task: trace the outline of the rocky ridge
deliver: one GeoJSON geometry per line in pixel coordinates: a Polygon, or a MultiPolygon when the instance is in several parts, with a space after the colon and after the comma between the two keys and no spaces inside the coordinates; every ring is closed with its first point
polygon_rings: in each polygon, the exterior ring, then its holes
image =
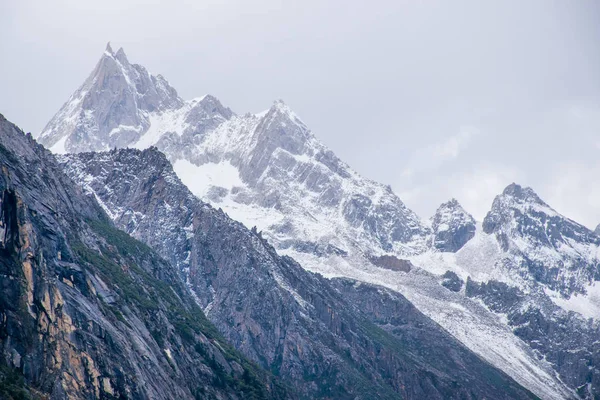
{"type": "Polygon", "coordinates": [[[145,245],[118,230],[94,200],[84,195],[70,179],[65,176],[53,155],[0,115],[0,285],[2,289],[0,300],[0,395],[7,398],[78,399],[115,398],[145,399],[248,398],[286,398],[294,397],[269,374],[248,361],[228,344],[204,315],[180,280],[176,270],[145,245]]]}
{"type": "Polygon", "coordinates": [[[600,238],[587,228],[559,214],[539,198],[532,189],[515,184],[511,184],[493,201],[492,208],[485,218],[482,227],[484,232],[495,236],[503,251],[511,256],[511,268],[518,270],[521,275],[527,279],[532,279],[565,296],[585,291],[585,287],[600,279],[600,238]]]}
{"type": "MultiPolygon", "coordinates": [[[[155,147],[144,151],[122,150],[100,153],[82,153],[60,157],[65,170],[89,194],[99,199],[118,226],[151,246],[177,266],[209,318],[240,351],[286,380],[308,398],[370,398],[376,393],[378,398],[459,398],[530,396],[524,392],[517,395],[507,377],[477,357],[417,310],[399,294],[394,295],[397,308],[385,311],[395,327],[390,331],[388,320],[372,320],[355,301],[347,301],[348,296],[359,298],[366,287],[355,281],[331,281],[306,271],[290,258],[280,257],[258,231],[248,229],[196,198],[178,178],[167,159],[155,147]],[[489,376],[504,382],[502,391],[494,392],[489,376]]],[[[369,285],[371,304],[385,305],[384,289],[369,285]]]]}
{"type": "Polygon", "coordinates": [[[581,399],[598,397],[598,352],[596,340],[600,318],[600,301],[598,275],[600,268],[600,248],[598,238],[591,230],[559,214],[546,203],[530,188],[511,183],[496,199],[481,226],[477,226],[474,237],[455,253],[427,253],[411,259],[414,264],[437,274],[447,270],[442,285],[452,285],[467,297],[479,300],[491,311],[501,315],[513,332],[553,366],[563,381],[576,390],[581,399]],[[458,279],[467,284],[458,286],[458,279]]]}

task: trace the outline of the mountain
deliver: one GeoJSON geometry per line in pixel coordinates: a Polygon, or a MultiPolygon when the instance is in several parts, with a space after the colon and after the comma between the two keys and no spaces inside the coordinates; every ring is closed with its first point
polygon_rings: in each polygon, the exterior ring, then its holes
{"type": "Polygon", "coordinates": [[[548,205],[530,188],[511,183],[494,201],[492,208],[483,221],[483,230],[496,238],[504,254],[502,262],[509,271],[523,278],[522,286],[492,282],[467,285],[466,295],[479,298],[491,308],[506,315],[510,325],[515,328],[515,334],[527,341],[549,361],[553,364],[565,382],[576,388],[582,397],[593,398],[600,396],[600,348],[596,342],[600,331],[600,238],[587,228],[559,214],[548,205]]]}
{"type": "MultiPolygon", "coordinates": [[[[572,390],[585,386],[584,395],[597,393],[593,359],[574,361],[572,342],[556,337],[556,325],[540,323],[536,335],[523,334],[520,324],[525,310],[537,310],[547,318],[539,321],[565,321],[563,337],[581,330],[588,316],[596,318],[593,265],[594,241],[571,220],[550,218],[550,207],[536,204],[532,197],[521,203],[507,198],[495,204],[483,224],[476,222],[455,200],[442,205],[428,224],[403,204],[389,187],[361,177],[323,145],[287,105],[279,100],[263,113],[237,115],[210,95],[155,111],[139,110],[139,114],[147,116],[150,126],[141,128],[139,136],[126,136],[126,128],[119,128],[112,134],[129,140],[114,146],[145,149],[155,145],[173,165],[174,172],[194,194],[260,234],[261,240],[273,245],[278,254],[292,257],[305,269],[331,279],[345,278],[386,288],[401,294],[421,312],[437,323],[472,351],[507,374],[542,398],[568,398],[575,395],[572,390]],[[549,220],[560,222],[560,233],[547,244],[512,226],[534,226],[540,206],[549,220]],[[557,345],[538,346],[536,340],[548,342],[557,339],[557,345]],[[589,363],[588,376],[582,372],[581,364],[589,363]],[[491,295],[502,292],[501,301],[491,295]],[[516,318],[507,318],[512,309],[516,318]],[[557,260],[569,266],[562,269],[557,260]]],[[[173,218],[152,227],[154,205],[145,209],[99,187],[92,187],[119,226],[152,246],[160,245],[144,231],[157,232],[173,218]],[[132,229],[144,219],[135,212],[148,216],[137,234],[132,229]]],[[[58,114],[94,137],[90,139],[51,127],[42,133],[39,141],[48,146],[55,144],[48,137],[64,140],[66,148],[58,146],[54,150],[74,152],[113,148],[109,142],[94,130],[86,130],[85,114],[78,105],[77,111],[64,106],[58,114]]],[[[107,182],[100,167],[97,171],[87,169],[90,157],[79,170],[86,175],[71,175],[81,184],[89,186],[98,179],[107,182]]],[[[111,96],[94,96],[99,105],[89,107],[90,112],[106,103],[114,110],[122,110],[111,96]]],[[[194,277],[190,283],[210,288],[212,281],[206,283],[194,277]]],[[[184,260],[172,255],[170,260],[185,269],[184,260]]],[[[123,92],[128,88],[124,79],[119,81],[123,92]]],[[[169,260],[168,251],[158,251],[169,260]]]]}
{"type": "Polygon", "coordinates": [[[53,155],[0,115],[0,285],[2,289],[0,301],[0,398],[65,399],[126,398],[134,399],[261,398],[288,398],[293,397],[272,376],[251,363],[230,346],[207,319],[181,282],[176,270],[145,245],[116,229],[96,202],[83,194],[72,181],[63,174],[53,155]]]}
{"type": "Polygon", "coordinates": [[[490,310],[501,316],[517,337],[528,343],[532,349],[552,365],[563,381],[576,390],[581,398],[596,398],[600,392],[600,350],[596,339],[600,333],[600,277],[600,244],[598,236],[583,226],[559,214],[546,203],[530,188],[512,184],[494,199],[491,209],[481,225],[477,225],[474,237],[455,253],[438,253],[430,251],[410,259],[413,264],[440,275],[446,271],[457,276],[453,281],[448,274],[445,284],[460,285],[459,289],[466,297],[480,301],[490,310]]]}
{"type": "Polygon", "coordinates": [[[416,215],[405,206],[389,187],[361,178],[315,138],[303,122],[281,101],[276,102],[269,110],[258,115],[237,116],[210,95],[187,102],[180,101],[173,89],[156,90],[150,83],[165,81],[151,76],[142,83],[140,76],[147,77],[144,67],[129,64],[122,49],[115,54],[107,49],[89,78],[71,97],[39,136],[39,142],[57,153],[105,150],[115,147],[129,147],[146,148],[154,144],[169,157],[179,175],[195,194],[210,198],[216,203],[228,204],[227,211],[248,226],[258,225],[279,249],[287,249],[295,253],[313,253],[314,249],[325,255],[348,254],[352,256],[368,251],[413,253],[424,246],[422,234],[428,230],[416,215]],[[140,93],[161,92],[153,102],[143,101],[140,93]],[[227,180],[219,179],[219,184],[212,184],[216,176],[227,180]]]}
{"type": "Polygon", "coordinates": [[[503,251],[514,256],[511,268],[516,270],[526,279],[532,279],[543,284],[550,289],[567,296],[585,291],[585,287],[600,279],[600,238],[587,228],[559,214],[539,198],[531,188],[524,188],[516,184],[511,184],[502,193],[494,199],[491,210],[484,219],[482,227],[485,233],[495,235],[503,251]]]}
{"type": "Polygon", "coordinates": [[[101,150],[124,146],[139,138],[150,127],[154,114],[182,106],[183,102],[174,90],[163,77],[150,75],[144,67],[136,64],[130,64],[122,48],[113,52],[109,42],[106,49],[91,75],[63,106],[61,110],[47,125],[39,138],[40,142],[55,152],[70,151],[80,151],[88,149],[101,150]]]}
{"type": "Polygon", "coordinates": [[[433,247],[441,251],[455,252],[464,246],[464,244],[474,237],[476,228],[476,223],[474,218],[463,209],[456,199],[453,199],[448,202],[442,204],[437,210],[431,221],[433,233],[433,247]]]}
{"type": "Polygon", "coordinates": [[[118,226],[152,247],[177,267],[209,318],[230,342],[250,358],[283,378],[307,398],[470,398],[524,398],[533,396],[471,352],[418,310],[400,294],[347,279],[329,280],[305,270],[289,257],[280,257],[257,230],[249,230],[195,197],[179,179],[164,155],[153,147],[143,151],[130,149],[99,153],[81,153],[60,157],[65,170],[88,193],[102,204],[118,226]]]}

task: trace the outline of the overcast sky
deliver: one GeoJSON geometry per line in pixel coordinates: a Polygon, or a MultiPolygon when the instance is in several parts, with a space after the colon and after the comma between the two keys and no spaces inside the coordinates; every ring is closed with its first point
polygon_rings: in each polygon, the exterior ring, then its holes
{"type": "Polygon", "coordinates": [[[114,49],[123,46],[130,61],[146,66],[152,73],[164,75],[185,99],[211,93],[238,113],[263,111],[276,99],[284,99],[324,143],[361,174],[391,186],[410,207],[427,219],[441,203],[455,196],[476,218],[483,219],[495,195],[513,181],[533,187],[553,208],[593,229],[600,220],[600,1],[416,1],[184,1],[112,0],[93,1],[59,0],[0,0],[0,112],[27,131],[37,134],[91,71],[110,39],[114,49]]]}

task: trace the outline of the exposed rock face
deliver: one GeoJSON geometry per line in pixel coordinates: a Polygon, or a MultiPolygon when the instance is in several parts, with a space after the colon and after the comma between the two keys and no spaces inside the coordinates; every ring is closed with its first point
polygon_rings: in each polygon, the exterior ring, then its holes
{"type": "Polygon", "coordinates": [[[151,126],[150,115],[179,107],[184,104],[175,91],[162,76],[152,76],[142,65],[130,64],[122,48],[114,53],[109,44],[92,73],[84,83],[63,106],[61,110],[46,126],[39,139],[45,145],[59,151],[103,150],[125,146],[137,140],[151,126]]]}
{"type": "Polygon", "coordinates": [[[468,273],[465,291],[466,296],[480,300],[492,311],[502,314],[517,336],[526,342],[547,361],[551,363],[563,381],[576,391],[581,398],[595,398],[599,396],[599,349],[596,344],[600,322],[600,300],[598,292],[600,244],[597,234],[559,214],[543,201],[532,189],[511,184],[495,200],[482,225],[482,232],[457,253],[454,260],[458,265],[457,272],[468,273]],[[477,261],[468,261],[487,253],[483,266],[477,261]],[[488,241],[493,238],[496,248],[488,241]]]}
{"type": "Polygon", "coordinates": [[[447,271],[442,275],[443,281],[442,279],[441,285],[452,291],[456,292],[460,292],[465,282],[455,273],[451,271],[447,271]]]}
{"type": "Polygon", "coordinates": [[[385,255],[377,257],[373,257],[370,259],[373,264],[379,267],[391,270],[396,271],[410,272],[413,266],[411,262],[407,260],[400,259],[394,256],[388,255],[385,255]]]}
{"type": "Polygon", "coordinates": [[[594,232],[595,234],[596,232],[596,235],[600,236],[600,224],[598,224],[595,229],[594,232]]]}
{"type": "Polygon", "coordinates": [[[411,259],[416,267],[426,268],[428,263],[435,264],[436,271],[442,268],[451,269],[443,277],[442,284],[449,288],[457,278],[467,282],[464,292],[466,296],[482,302],[490,310],[500,315],[517,337],[525,342],[559,374],[561,380],[569,385],[581,398],[592,399],[600,396],[597,339],[600,322],[600,285],[598,279],[600,248],[597,234],[557,213],[531,189],[511,184],[494,200],[492,208],[473,238],[454,254],[437,254],[411,259]]]}
{"type": "Polygon", "coordinates": [[[464,244],[474,237],[476,228],[475,219],[463,209],[456,199],[452,199],[439,207],[432,219],[433,241],[433,246],[437,249],[448,252],[455,252],[464,246],[464,244]]]}
{"type": "Polygon", "coordinates": [[[291,397],[267,373],[254,366],[228,345],[209,322],[181,282],[176,270],[145,245],[114,228],[112,223],[94,200],[84,195],[62,171],[51,154],[0,115],[0,215],[2,235],[0,240],[0,393],[5,396],[17,380],[23,386],[20,398],[70,399],[125,398],[134,399],[257,398],[287,398],[291,397]]]}
{"type": "Polygon", "coordinates": [[[598,388],[600,384],[600,376],[598,367],[600,360],[600,346],[597,339],[600,334],[600,321],[582,318],[578,313],[565,311],[552,302],[539,287],[532,293],[525,293],[519,289],[502,282],[490,281],[486,283],[478,283],[468,279],[466,287],[466,296],[480,299],[494,311],[504,314],[517,335],[528,343],[554,365],[562,380],[575,389],[581,398],[592,399],[598,397],[598,388]]]}
{"type": "Polygon", "coordinates": [[[495,235],[502,249],[511,256],[512,268],[528,280],[532,279],[568,297],[572,294],[584,292],[586,286],[600,279],[600,238],[587,228],[559,214],[539,198],[531,188],[524,188],[516,184],[511,184],[494,200],[492,208],[483,221],[483,229],[485,233],[495,235]]]}
{"type": "MultiPolygon", "coordinates": [[[[367,284],[344,278],[336,278],[332,280],[332,285],[343,294],[346,299],[358,309],[362,310],[373,323],[399,340],[400,347],[392,347],[400,353],[408,351],[413,354],[418,354],[423,361],[436,367],[440,365],[447,365],[454,369],[453,376],[461,376],[465,373],[470,374],[464,369],[464,365],[478,364],[478,358],[471,353],[462,353],[467,349],[462,346],[448,346],[449,333],[438,329],[438,325],[429,319],[423,319],[423,315],[399,293],[379,286],[367,284]],[[422,337],[427,337],[427,344],[423,343],[422,337]]],[[[419,379],[414,386],[418,388],[418,392],[407,386],[403,393],[406,398],[438,398],[429,394],[427,389],[437,379],[432,376],[419,379]]],[[[456,386],[446,393],[441,393],[440,399],[457,397],[474,398],[480,398],[473,390],[478,391],[479,381],[466,378],[472,383],[466,387],[456,386]]],[[[492,376],[493,372],[489,369],[489,365],[480,365],[482,375],[492,376]]],[[[523,394],[498,394],[509,398],[523,394]]]]}
{"type": "Polygon", "coordinates": [[[194,197],[175,175],[167,159],[155,148],[142,151],[122,150],[105,153],[84,153],[61,157],[66,171],[88,192],[97,197],[120,227],[151,246],[178,267],[210,319],[233,344],[252,359],[284,378],[307,398],[456,398],[527,398],[533,396],[503,374],[478,358],[418,311],[398,293],[394,297],[397,307],[386,309],[388,294],[378,298],[379,289],[369,286],[369,303],[394,321],[393,333],[380,329],[361,309],[371,313],[370,308],[355,305],[355,299],[363,296],[364,288],[350,284],[338,284],[306,271],[290,258],[280,257],[255,229],[251,231],[194,197]]]}

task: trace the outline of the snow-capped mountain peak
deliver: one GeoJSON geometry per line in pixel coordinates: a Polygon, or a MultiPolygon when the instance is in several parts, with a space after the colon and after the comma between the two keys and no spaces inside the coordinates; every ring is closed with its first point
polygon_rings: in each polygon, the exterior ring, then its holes
{"type": "Polygon", "coordinates": [[[280,99],[273,102],[273,105],[269,109],[266,116],[271,116],[278,115],[282,116],[287,119],[291,122],[304,128],[308,130],[307,126],[304,123],[300,118],[283,100],[280,99]]]}
{"type": "Polygon", "coordinates": [[[476,225],[475,219],[468,213],[464,209],[455,198],[439,206],[431,220],[431,224],[433,232],[433,246],[441,251],[456,252],[466,244],[475,235],[476,225]]]}
{"type": "Polygon", "coordinates": [[[183,102],[164,78],[152,75],[142,66],[130,63],[122,47],[115,53],[109,43],[93,71],[80,88],[75,92],[43,130],[38,140],[56,153],[104,150],[115,147],[124,147],[136,142],[149,127],[152,115],[162,113],[167,110],[181,107],[183,102]]]}
{"type": "Polygon", "coordinates": [[[256,225],[285,249],[304,249],[323,246],[345,255],[353,248],[368,258],[376,253],[394,252],[413,254],[424,249],[429,229],[388,187],[361,177],[318,140],[307,126],[287,104],[277,99],[265,113],[237,115],[211,95],[184,102],[162,77],[150,75],[144,67],[130,63],[122,48],[115,53],[109,44],[91,75],[47,126],[38,140],[57,153],[91,151],[128,147],[144,148],[155,146],[165,153],[185,182],[196,194],[222,207],[250,227],[256,225]]]}
{"type": "Polygon", "coordinates": [[[559,214],[547,204],[530,188],[524,188],[516,184],[511,184],[502,193],[494,199],[491,210],[483,221],[483,232],[495,235],[503,250],[516,256],[515,267],[523,274],[530,277],[567,296],[574,292],[584,291],[584,287],[599,277],[598,266],[600,262],[600,238],[587,228],[559,214]]]}
{"type": "Polygon", "coordinates": [[[524,187],[516,183],[512,183],[504,189],[502,194],[505,196],[509,196],[519,202],[524,203],[526,202],[539,204],[544,206],[549,207],[537,194],[531,187],[524,187]]]}

